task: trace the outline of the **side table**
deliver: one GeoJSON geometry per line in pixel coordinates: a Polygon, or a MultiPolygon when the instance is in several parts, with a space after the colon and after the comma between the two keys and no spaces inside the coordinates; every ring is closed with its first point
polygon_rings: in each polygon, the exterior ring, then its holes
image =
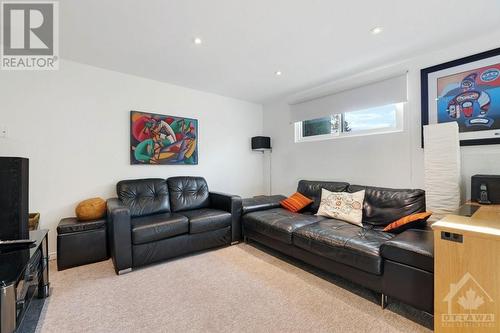
{"type": "Polygon", "coordinates": [[[435,312],[435,332],[500,332],[500,286],[498,282],[500,277],[500,212],[500,205],[479,206],[478,210],[469,216],[448,215],[443,219],[433,224],[435,248],[434,264],[435,268],[434,278],[435,290],[434,306],[435,312]]]}

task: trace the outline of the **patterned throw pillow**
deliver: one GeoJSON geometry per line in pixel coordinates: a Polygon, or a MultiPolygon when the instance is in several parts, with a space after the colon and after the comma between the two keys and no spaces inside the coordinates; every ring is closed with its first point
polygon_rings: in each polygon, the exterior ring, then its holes
{"type": "Polygon", "coordinates": [[[363,207],[363,203],[365,195],[365,190],[353,193],[343,192],[331,192],[325,189],[322,189],[320,206],[316,215],[334,218],[341,220],[360,226],[362,226],[363,207]]]}
{"type": "Polygon", "coordinates": [[[403,231],[414,227],[420,224],[424,224],[429,218],[432,214],[432,212],[421,212],[423,213],[418,213],[406,216],[386,226],[382,231],[389,231],[395,233],[399,233],[403,231]]]}
{"type": "Polygon", "coordinates": [[[281,201],[280,203],[282,207],[292,212],[297,212],[301,210],[313,202],[313,200],[312,200],[298,192],[296,192],[288,198],[281,201]]]}

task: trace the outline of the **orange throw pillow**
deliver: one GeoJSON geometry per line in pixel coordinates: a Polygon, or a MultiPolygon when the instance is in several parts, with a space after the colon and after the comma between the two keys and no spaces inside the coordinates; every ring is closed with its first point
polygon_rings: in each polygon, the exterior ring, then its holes
{"type": "Polygon", "coordinates": [[[75,210],[75,212],[78,221],[86,221],[99,219],[103,218],[106,214],[107,205],[105,200],[101,198],[93,198],[82,201],[78,204],[75,210]]]}
{"type": "Polygon", "coordinates": [[[282,207],[290,211],[295,213],[301,210],[313,202],[313,200],[312,200],[298,192],[296,192],[288,198],[281,201],[280,203],[282,207]]]}
{"type": "Polygon", "coordinates": [[[406,216],[386,226],[382,231],[400,232],[415,226],[420,223],[426,222],[428,218],[432,215],[432,212],[422,212],[424,213],[419,213],[406,216]]]}

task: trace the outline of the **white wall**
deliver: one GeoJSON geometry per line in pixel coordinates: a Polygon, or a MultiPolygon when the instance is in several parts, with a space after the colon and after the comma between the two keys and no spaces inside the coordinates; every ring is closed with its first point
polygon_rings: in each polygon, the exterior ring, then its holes
{"type": "MultiPolygon", "coordinates": [[[[423,188],[423,151],[420,147],[421,142],[420,99],[420,69],[498,47],[500,38],[500,30],[462,43],[435,51],[428,51],[423,55],[396,63],[382,66],[394,69],[408,70],[409,98],[405,112],[405,132],[338,139],[317,142],[294,143],[293,124],[289,124],[289,107],[286,98],[268,103],[264,107],[264,133],[272,138],[273,147],[272,164],[272,180],[273,193],[291,194],[295,191],[298,179],[341,180],[359,184],[392,187],[412,187],[423,188]]],[[[477,173],[487,173],[500,174],[500,145],[462,147],[462,179],[465,196],[470,198],[470,176],[477,173]]],[[[265,182],[268,178],[268,168],[264,167],[265,182]]]]}
{"type": "Polygon", "coordinates": [[[0,156],[22,156],[30,158],[30,211],[41,212],[41,228],[50,228],[50,251],[55,251],[55,228],[62,217],[73,216],[76,203],[83,199],[98,196],[107,198],[115,195],[115,183],[122,179],[149,177],[165,178],[178,175],[197,175],[206,177],[210,189],[247,196],[263,193],[262,170],[262,155],[250,150],[250,137],[262,133],[262,106],[242,101],[67,61],[62,61],[59,71],[47,72],[0,72],[0,126],[5,125],[8,129],[8,138],[0,140],[0,156]],[[199,164],[195,166],[161,166],[129,165],[129,126],[130,109],[195,118],[199,119],[199,164]]]}

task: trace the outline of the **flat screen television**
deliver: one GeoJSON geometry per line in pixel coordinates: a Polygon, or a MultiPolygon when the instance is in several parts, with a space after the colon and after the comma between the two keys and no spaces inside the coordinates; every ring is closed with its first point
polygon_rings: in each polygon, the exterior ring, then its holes
{"type": "Polygon", "coordinates": [[[0,157],[0,240],[6,240],[29,239],[29,233],[28,220],[29,218],[28,207],[29,161],[27,158],[13,157],[0,157]]]}

